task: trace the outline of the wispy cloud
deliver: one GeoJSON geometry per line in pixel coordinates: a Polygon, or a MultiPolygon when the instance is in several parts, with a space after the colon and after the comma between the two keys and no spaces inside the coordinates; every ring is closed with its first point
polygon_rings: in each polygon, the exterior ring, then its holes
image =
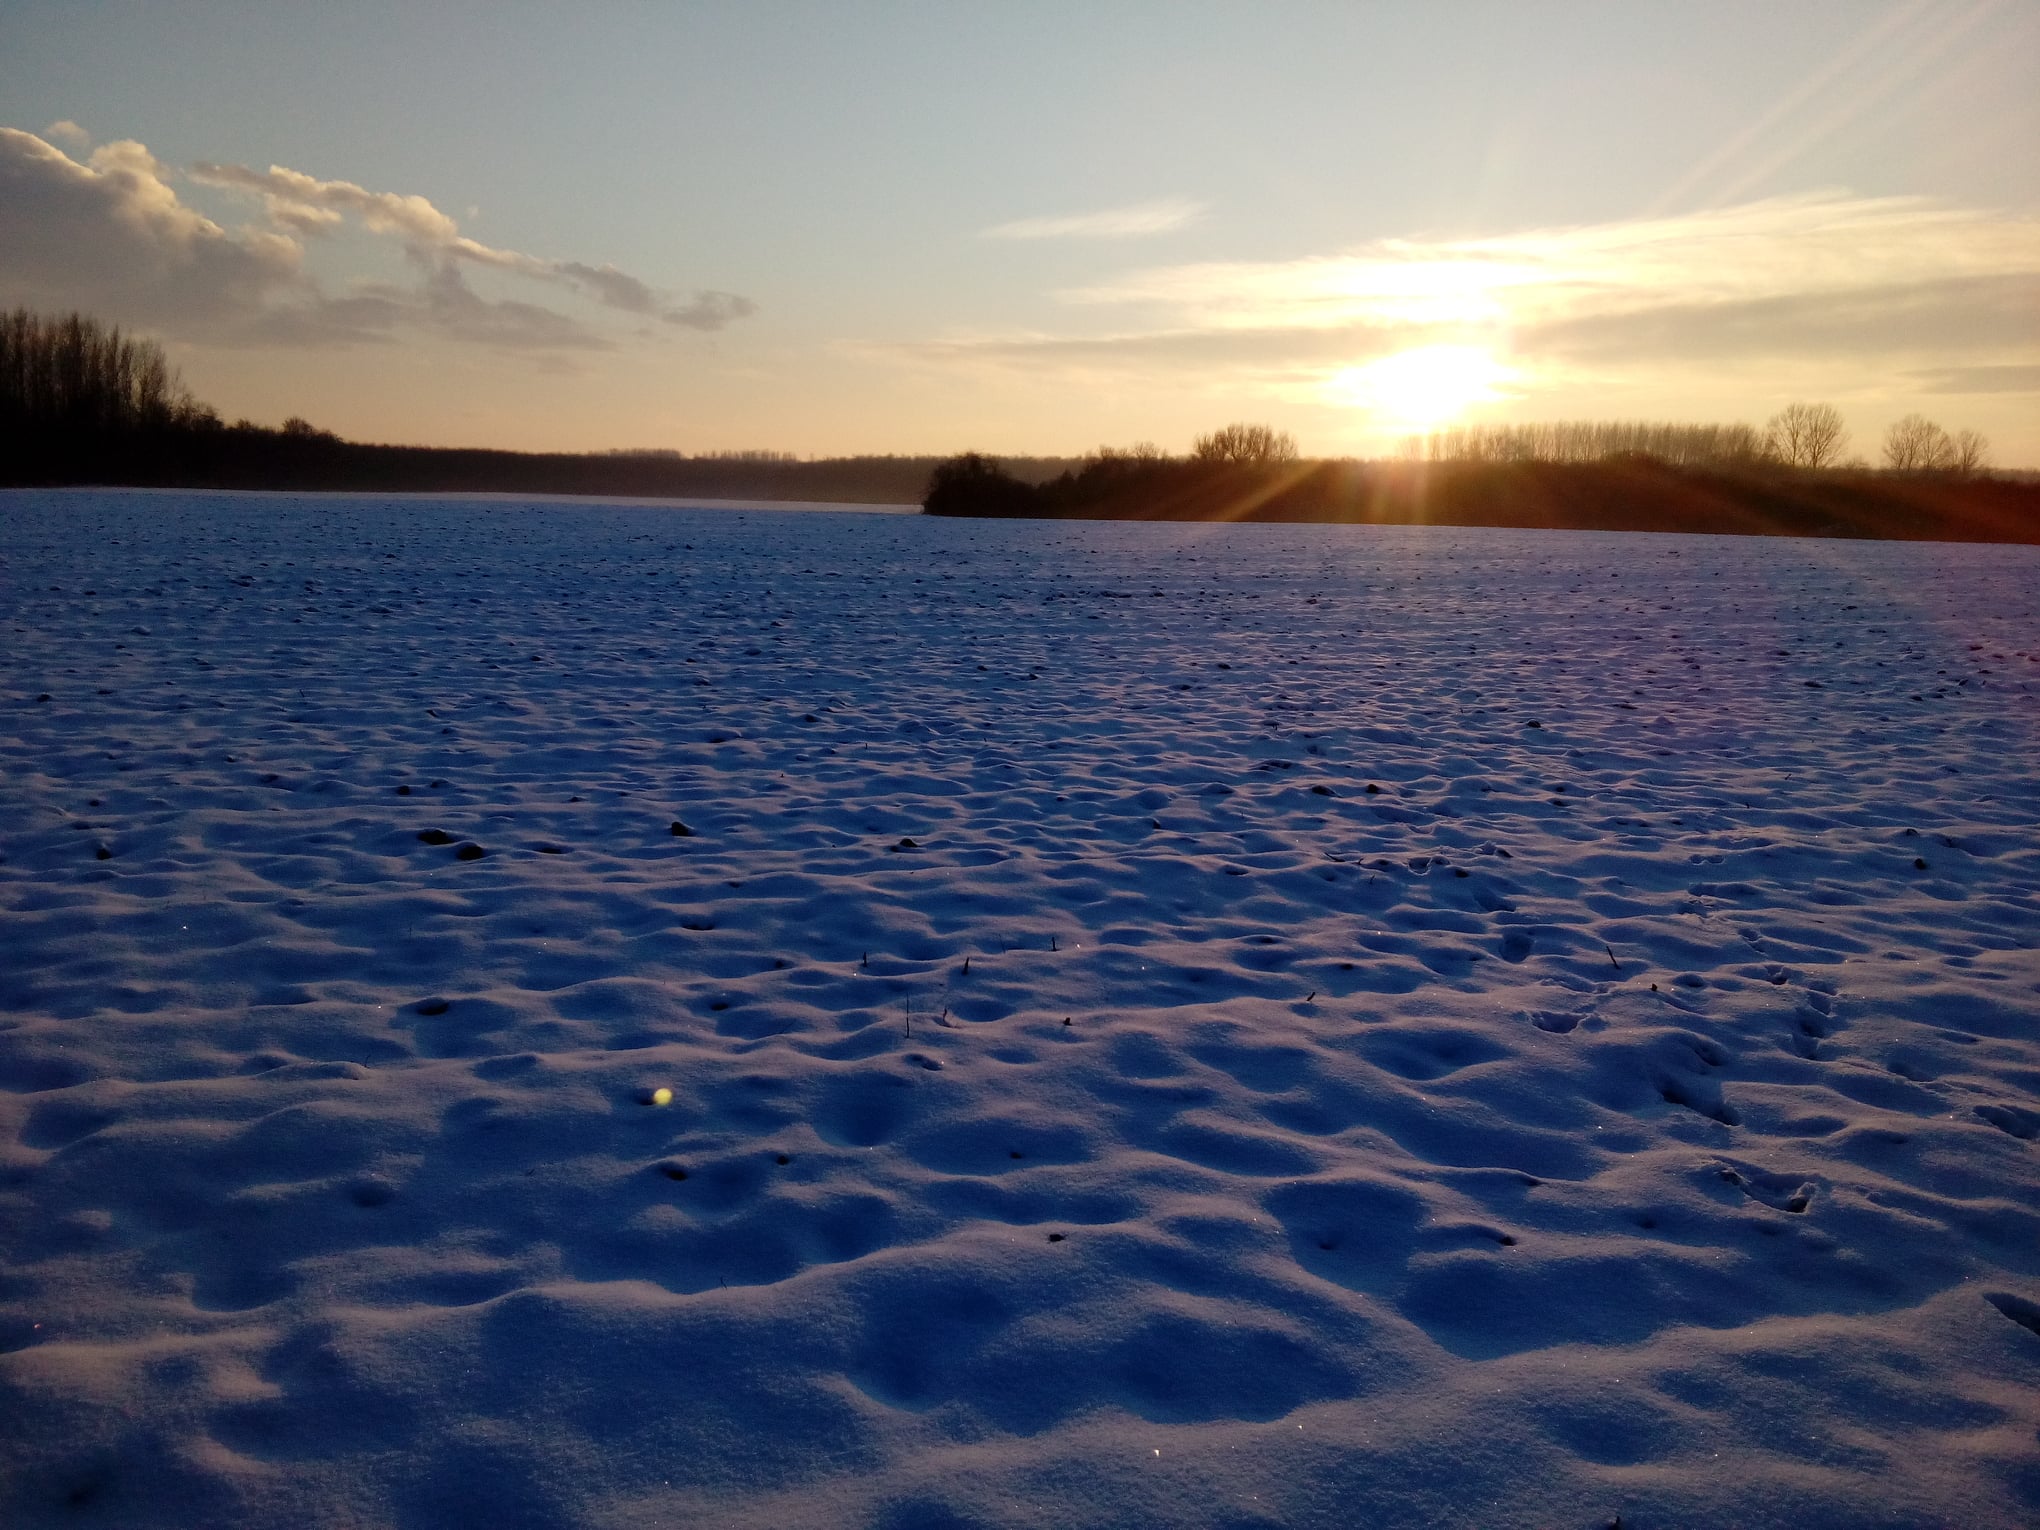
{"type": "Polygon", "coordinates": [[[1923,392],[1961,394],[2011,393],[2040,393],[2040,363],[2031,364],[1990,365],[1949,368],[1926,374],[1918,379],[1923,392]]]}
{"type": "Polygon", "coordinates": [[[951,337],[902,349],[920,361],[1085,375],[1159,375],[1190,364],[1250,386],[1294,396],[1299,376],[1331,380],[1357,361],[1434,346],[1481,347],[1508,359],[1527,390],[1585,368],[1599,377],[1693,375],[1712,365],[1778,358],[1835,375],[1837,392],[1859,384],[1866,361],[1901,374],[1930,372],[2015,387],[2040,357],[2040,218],[1908,198],[1863,198],[1823,192],[1689,214],[1465,239],[1394,239],[1282,262],[1205,262],[1147,267],[1059,295],[1072,311],[1069,332],[951,337]]]}
{"type": "Polygon", "coordinates": [[[352,214],[368,231],[401,239],[414,255],[445,265],[462,262],[568,286],[603,306],[695,329],[716,329],[755,312],[755,304],[738,294],[700,291],[685,303],[670,303],[645,282],[611,265],[594,266],[579,261],[547,259],[486,245],[462,235],[456,220],[420,196],[370,191],[352,182],[320,179],[278,165],[259,172],[245,166],[201,163],[190,168],[193,181],[259,195],[273,225],[306,237],[332,232],[352,214]]]}
{"type": "Polygon", "coordinates": [[[1209,204],[1184,198],[1165,198],[1085,214],[1020,219],[983,230],[980,237],[1005,240],[1094,239],[1114,240],[1145,237],[1171,232],[1189,225],[1207,213],[1209,204]]]}
{"type": "Polygon", "coordinates": [[[694,293],[690,301],[683,305],[665,310],[660,316],[666,322],[703,331],[719,330],[734,321],[754,314],[758,309],[752,300],[739,294],[705,288],[694,293]]]}
{"type": "Polygon", "coordinates": [[[1694,214],[1461,240],[1385,240],[1347,252],[1276,263],[1204,263],[1136,271],[1118,280],[1062,294],[1074,304],[1159,304],[1200,327],[1321,327],[1357,322],[1439,323],[1532,322],[1681,302],[1739,302],[1817,293],[1836,294],[1927,281],[2040,272],[2040,220],[1941,205],[1919,198],[1854,198],[1828,193],[1768,200],[1694,214]]]}
{"type": "Polygon", "coordinates": [[[0,284],[26,297],[84,307],[188,336],[247,342],[326,343],[387,339],[411,329],[478,344],[539,352],[607,347],[613,339],[581,318],[537,303],[484,297],[467,282],[466,270],[484,269],[560,288],[618,312],[695,330],[717,330],[756,311],[744,296],[710,289],[674,298],[612,265],[546,258],[486,245],[463,235],[456,220],[422,196],[377,191],[288,169],[202,163],[187,172],[193,183],[260,200],[261,222],[230,230],[181,201],[170,171],[136,141],[105,144],[81,162],[36,134],[0,128],[0,284]],[[328,293],[305,269],[306,246],[350,225],[397,243],[418,275],[412,284],[362,282],[337,295],[328,293]]]}

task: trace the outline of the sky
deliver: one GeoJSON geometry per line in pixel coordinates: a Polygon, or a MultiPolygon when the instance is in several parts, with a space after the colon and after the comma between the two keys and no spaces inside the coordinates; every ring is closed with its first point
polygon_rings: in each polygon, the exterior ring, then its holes
{"type": "Polygon", "coordinates": [[[0,306],[86,312],[163,342],[195,394],[230,419],[300,416],[354,439],[531,449],[1066,454],[1151,440],[1171,452],[1236,419],[1287,429],[1309,455],[1390,453],[1410,434],[1467,423],[1610,418],[1761,422],[1795,399],[1835,403],[1862,457],[1908,412],[1987,435],[1997,465],[2040,468],[2040,0],[1339,4],[1240,3],[476,4],[10,0],[0,7],[0,306]]]}

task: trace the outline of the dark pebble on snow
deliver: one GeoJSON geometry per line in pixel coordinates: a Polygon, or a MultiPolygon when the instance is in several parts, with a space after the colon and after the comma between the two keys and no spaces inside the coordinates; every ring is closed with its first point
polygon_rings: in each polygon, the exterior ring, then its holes
{"type": "Polygon", "coordinates": [[[473,861],[483,858],[487,853],[483,847],[473,842],[468,842],[460,845],[455,853],[456,859],[463,861],[473,861]]]}
{"type": "Polygon", "coordinates": [[[441,829],[433,828],[419,832],[417,838],[420,842],[430,845],[441,846],[453,843],[455,838],[441,829]]]}

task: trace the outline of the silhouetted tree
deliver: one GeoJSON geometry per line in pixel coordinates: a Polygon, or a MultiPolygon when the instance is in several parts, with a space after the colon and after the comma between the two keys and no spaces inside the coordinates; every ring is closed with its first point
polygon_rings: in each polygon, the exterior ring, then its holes
{"type": "Polygon", "coordinates": [[[1765,441],[1769,454],[1787,465],[1815,469],[1833,465],[1846,447],[1848,434],[1840,413],[1831,404],[1796,402],[1785,407],[1767,423],[1765,441]]]}
{"type": "Polygon", "coordinates": [[[1198,438],[1193,447],[1192,461],[1248,466],[1269,466],[1297,461],[1299,455],[1295,440],[1285,432],[1278,432],[1266,425],[1236,423],[1198,438]]]}
{"type": "Polygon", "coordinates": [[[88,437],[112,436],[189,423],[202,407],[195,405],[157,343],[125,337],[119,330],[77,313],[54,318],[19,309],[0,315],[0,430],[88,437]]]}
{"type": "Polygon", "coordinates": [[[933,470],[923,502],[924,514],[939,515],[1026,517],[1040,513],[1040,495],[1036,489],[1005,471],[996,459],[976,452],[966,452],[941,463],[933,470]]]}
{"type": "Polygon", "coordinates": [[[1981,473],[1988,464],[1990,446],[1987,438],[1973,429],[1962,429],[1951,437],[1953,452],[1952,469],[1962,477],[1974,477],[1981,473]]]}
{"type": "Polygon", "coordinates": [[[1891,471],[1911,473],[1945,471],[1953,466],[1955,454],[1953,443],[1942,427],[1917,413],[1910,413],[1887,428],[1883,441],[1883,452],[1886,465],[1891,471]]]}
{"type": "Polygon", "coordinates": [[[1589,462],[1625,458],[1644,458],[1679,466],[1718,467],[1743,465],[1763,455],[1763,439],[1747,424],[1695,424],[1641,421],[1575,421],[1515,424],[1483,424],[1454,428],[1415,439],[1404,450],[1410,460],[1477,462],[1589,462]]]}
{"type": "Polygon", "coordinates": [[[1157,463],[1172,460],[1155,442],[1143,440],[1125,448],[1102,446],[1086,460],[1086,464],[1097,462],[1125,462],[1139,464],[1157,463]]]}

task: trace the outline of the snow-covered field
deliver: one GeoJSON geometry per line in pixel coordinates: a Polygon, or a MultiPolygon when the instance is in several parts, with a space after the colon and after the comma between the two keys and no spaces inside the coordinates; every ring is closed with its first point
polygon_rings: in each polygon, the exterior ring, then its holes
{"type": "Polygon", "coordinates": [[[2014,1526],[2040,1509],[2040,549],[1415,529],[1153,527],[454,501],[0,494],[5,603],[0,760],[0,1522],[15,1525],[963,1527],[2014,1526]]]}

